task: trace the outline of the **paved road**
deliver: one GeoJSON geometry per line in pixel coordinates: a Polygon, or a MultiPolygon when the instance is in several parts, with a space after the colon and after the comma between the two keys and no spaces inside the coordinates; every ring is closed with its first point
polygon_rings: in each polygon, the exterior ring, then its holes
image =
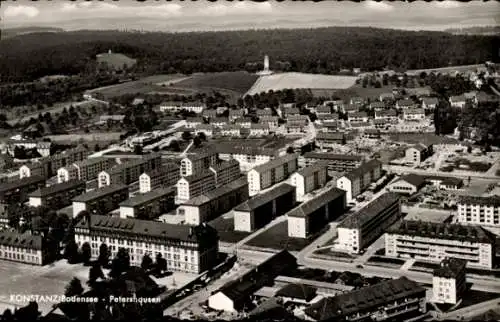
{"type": "Polygon", "coordinates": [[[500,298],[484,302],[483,302],[470,306],[460,309],[447,313],[438,314],[438,319],[456,319],[458,320],[462,318],[465,319],[469,319],[475,316],[481,315],[491,309],[498,309],[500,304],[500,298]]]}
{"type": "Polygon", "coordinates": [[[491,175],[487,175],[486,173],[468,172],[457,173],[453,172],[447,172],[437,171],[430,169],[422,170],[424,169],[417,169],[406,167],[394,165],[383,165],[383,169],[395,173],[411,173],[421,175],[435,175],[440,176],[455,177],[465,179],[469,177],[478,179],[482,179],[489,180],[493,182],[498,180],[498,178],[492,178],[491,175]]]}

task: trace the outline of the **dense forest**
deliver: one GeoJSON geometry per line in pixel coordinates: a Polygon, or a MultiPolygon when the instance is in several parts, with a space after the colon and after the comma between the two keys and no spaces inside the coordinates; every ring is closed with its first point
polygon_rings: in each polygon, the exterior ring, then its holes
{"type": "Polygon", "coordinates": [[[50,74],[76,74],[85,72],[95,55],[110,50],[125,54],[138,60],[135,72],[150,73],[175,73],[212,72],[242,70],[255,71],[261,68],[264,54],[271,56],[271,69],[318,73],[337,73],[340,69],[357,67],[366,70],[381,69],[385,67],[409,69],[440,67],[450,65],[475,64],[497,59],[497,52],[500,41],[499,36],[480,36],[452,35],[448,33],[424,31],[419,32],[387,29],[344,27],[331,27],[314,29],[290,29],[179,33],[98,31],[84,31],[28,34],[0,40],[0,82],[28,81],[50,74]]]}

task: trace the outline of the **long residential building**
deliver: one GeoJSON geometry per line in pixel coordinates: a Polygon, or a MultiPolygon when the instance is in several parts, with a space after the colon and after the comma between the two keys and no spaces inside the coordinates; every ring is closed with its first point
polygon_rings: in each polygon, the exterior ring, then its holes
{"type": "Polygon", "coordinates": [[[161,188],[157,188],[146,193],[141,193],[120,203],[119,205],[120,209],[120,218],[133,218],[149,220],[153,220],[175,208],[175,201],[176,189],[172,185],[171,187],[161,188]]]}
{"type": "Polygon", "coordinates": [[[218,144],[216,148],[220,158],[223,160],[227,160],[234,159],[239,162],[241,171],[247,171],[256,166],[264,164],[286,153],[286,149],[279,150],[267,148],[260,147],[244,146],[238,145],[218,144]]]}
{"type": "Polygon", "coordinates": [[[180,173],[179,166],[175,164],[171,163],[167,163],[156,169],[149,171],[145,172],[139,176],[139,193],[145,193],[159,188],[172,186],[175,185],[180,178],[180,173]]]}
{"type": "Polygon", "coordinates": [[[200,174],[208,170],[209,168],[217,163],[217,152],[213,150],[209,150],[187,156],[181,160],[180,166],[181,176],[188,176],[200,174]]]}
{"type": "Polygon", "coordinates": [[[345,191],[334,187],[293,209],[287,213],[288,221],[288,237],[306,238],[324,228],[331,221],[345,212],[346,208],[346,202],[345,191]]]}
{"type": "Polygon", "coordinates": [[[419,285],[415,282],[404,277],[399,278],[386,281],[350,292],[345,293],[332,297],[327,297],[313,304],[305,310],[307,320],[319,321],[404,321],[409,315],[420,316],[426,313],[426,289],[419,285]]]}
{"type": "Polygon", "coordinates": [[[78,180],[69,181],[45,187],[40,188],[29,194],[29,205],[33,207],[43,206],[52,209],[61,209],[72,204],[72,200],[73,198],[86,192],[86,182],[78,180]]]}
{"type": "Polygon", "coordinates": [[[29,200],[28,194],[40,188],[45,187],[46,181],[44,177],[40,176],[31,176],[29,177],[25,177],[16,181],[3,183],[0,184],[0,203],[6,204],[10,204],[23,203],[29,200]]]}
{"type": "Polygon", "coordinates": [[[207,225],[203,225],[195,227],[183,225],[175,225],[154,221],[93,215],[91,215],[89,223],[85,218],[78,223],[75,228],[75,241],[79,247],[86,242],[90,243],[92,259],[96,259],[99,254],[100,244],[106,244],[110,253],[110,258],[114,257],[120,248],[126,248],[129,253],[131,265],[141,266],[143,255],[147,254],[153,258],[159,253],[167,262],[167,271],[178,271],[199,274],[217,265],[218,251],[218,236],[216,230],[207,225]]]}
{"type": "Polygon", "coordinates": [[[46,179],[56,175],[59,168],[64,167],[73,163],[87,159],[90,153],[85,147],[81,146],[77,146],[77,147],[63,151],[63,152],[47,157],[43,158],[39,161],[28,165],[24,165],[20,167],[20,178],[28,177],[33,176],[41,176],[46,179]]]}
{"type": "Polygon", "coordinates": [[[292,174],[291,179],[292,185],[296,187],[296,197],[297,201],[303,201],[305,195],[313,191],[322,187],[326,184],[327,178],[327,168],[328,166],[326,162],[318,162],[307,167],[303,168],[292,174]]]}
{"type": "Polygon", "coordinates": [[[404,221],[395,224],[386,231],[385,240],[386,248],[386,256],[410,257],[419,260],[423,260],[439,262],[448,257],[456,258],[466,260],[468,266],[492,269],[495,255],[495,239],[487,232],[480,227],[476,226],[467,226],[452,224],[446,224],[426,222],[410,221],[404,221]]]}
{"type": "Polygon", "coordinates": [[[76,180],[89,181],[96,179],[99,173],[107,170],[116,165],[115,159],[104,157],[94,157],[96,158],[91,158],[74,163],[58,169],[57,174],[58,182],[60,183],[72,180],[76,180]]]}
{"type": "Polygon", "coordinates": [[[303,155],[304,165],[307,166],[319,161],[324,161],[328,163],[328,170],[330,171],[341,172],[350,171],[362,164],[363,157],[359,155],[348,155],[342,154],[326,153],[308,152],[303,155]]]}
{"type": "Polygon", "coordinates": [[[358,167],[338,179],[337,180],[337,187],[341,189],[346,191],[347,202],[350,202],[365,190],[372,182],[376,182],[382,175],[382,163],[379,161],[374,159],[362,164],[358,167]]]}
{"type": "Polygon", "coordinates": [[[246,174],[248,179],[250,196],[255,195],[261,191],[270,187],[275,184],[287,179],[298,167],[298,154],[294,153],[284,155],[266,163],[255,167],[246,174]]]}
{"type": "Polygon", "coordinates": [[[73,198],[73,217],[76,217],[80,212],[85,211],[89,212],[91,214],[105,215],[111,211],[118,208],[121,202],[129,198],[129,190],[127,185],[110,185],[86,193],[73,198]]]}
{"type": "Polygon", "coordinates": [[[142,173],[156,169],[162,166],[161,154],[144,155],[142,158],[128,161],[117,165],[105,171],[100,172],[98,176],[98,186],[102,187],[113,184],[123,184],[128,185],[139,180],[139,177],[142,173]]]}
{"type": "Polygon", "coordinates": [[[239,162],[233,159],[228,161],[223,161],[211,166],[209,169],[209,171],[213,172],[215,177],[215,182],[217,186],[225,185],[239,178],[241,175],[239,162]]]}
{"type": "Polygon", "coordinates": [[[186,225],[198,225],[204,222],[207,222],[231,210],[232,208],[245,201],[249,198],[248,187],[248,183],[245,177],[241,177],[229,183],[195,197],[184,202],[178,208],[177,213],[184,216],[186,225]]]}
{"type": "Polygon", "coordinates": [[[339,247],[352,253],[360,253],[364,248],[368,246],[383,234],[387,228],[391,226],[396,221],[401,218],[400,198],[398,194],[392,193],[385,193],[370,203],[359,211],[349,216],[337,226],[338,239],[339,243],[339,247]]]}
{"type": "Polygon", "coordinates": [[[34,265],[46,265],[54,260],[52,245],[40,235],[33,235],[26,233],[21,234],[13,231],[4,230],[0,232],[0,260],[4,260],[24,263],[34,265]]]}
{"type": "Polygon", "coordinates": [[[215,182],[215,177],[213,173],[208,171],[205,173],[183,177],[179,179],[176,185],[177,189],[176,203],[181,203],[186,201],[192,198],[199,196],[212,190],[216,187],[215,182]]]}
{"type": "Polygon", "coordinates": [[[233,209],[234,217],[234,231],[240,231],[251,232],[263,227],[275,218],[284,214],[295,206],[296,202],[296,195],[294,187],[286,183],[282,183],[264,193],[259,194],[247,200],[233,209]]]}
{"type": "Polygon", "coordinates": [[[471,196],[460,196],[457,205],[458,214],[457,218],[459,223],[482,225],[500,227],[500,196],[495,195],[487,197],[471,196]]]}

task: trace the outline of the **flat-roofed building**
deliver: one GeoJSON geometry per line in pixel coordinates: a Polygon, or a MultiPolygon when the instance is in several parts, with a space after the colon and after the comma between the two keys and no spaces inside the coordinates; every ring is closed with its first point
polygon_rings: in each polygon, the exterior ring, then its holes
{"type": "Polygon", "coordinates": [[[306,167],[301,169],[291,175],[291,184],[296,187],[296,201],[303,201],[305,195],[313,191],[322,187],[326,184],[327,178],[327,170],[328,164],[325,162],[319,162],[306,167]]]}
{"type": "Polygon", "coordinates": [[[313,304],[305,310],[306,319],[312,321],[365,321],[370,320],[383,321],[388,320],[390,321],[397,320],[400,315],[403,322],[409,315],[416,316],[420,316],[426,313],[426,289],[415,282],[405,277],[390,280],[332,297],[327,297],[313,304]]]}
{"type": "Polygon", "coordinates": [[[199,174],[204,172],[217,163],[217,152],[213,150],[208,150],[196,154],[190,155],[186,157],[181,160],[181,165],[180,169],[181,173],[181,176],[190,176],[194,174],[199,174]]]}
{"type": "Polygon", "coordinates": [[[239,161],[232,159],[228,161],[217,162],[219,163],[210,166],[209,171],[213,172],[215,178],[215,182],[217,186],[225,185],[239,178],[241,175],[239,161]]]}
{"type": "Polygon", "coordinates": [[[346,250],[352,253],[359,253],[382,235],[388,227],[389,227],[396,221],[401,218],[400,199],[399,195],[394,193],[389,192],[382,195],[357,212],[350,215],[337,226],[338,242],[339,248],[346,250]]]}
{"type": "Polygon", "coordinates": [[[198,225],[204,222],[207,222],[229,211],[239,204],[245,201],[249,198],[248,189],[248,183],[245,177],[240,177],[240,178],[191,199],[182,203],[177,209],[177,213],[184,216],[186,225],[198,225]]]}
{"type": "Polygon", "coordinates": [[[308,166],[316,162],[321,161],[326,161],[328,164],[328,170],[331,171],[341,172],[350,171],[362,164],[363,157],[359,155],[350,155],[342,154],[326,153],[308,152],[303,155],[304,165],[308,166]]]}
{"type": "Polygon", "coordinates": [[[295,187],[285,183],[283,183],[263,193],[257,195],[240,204],[233,209],[234,217],[234,231],[240,231],[251,232],[264,226],[270,222],[275,218],[284,214],[295,206],[296,202],[296,197],[295,187]]]}
{"type": "Polygon", "coordinates": [[[287,179],[298,167],[298,154],[296,153],[284,155],[266,163],[255,167],[248,172],[247,175],[249,186],[249,190],[250,196],[255,195],[261,191],[270,187],[275,184],[287,179]]]}
{"type": "Polygon", "coordinates": [[[144,193],[135,195],[135,196],[124,201],[119,204],[120,210],[120,218],[135,218],[139,219],[152,220],[156,219],[165,213],[175,208],[175,199],[176,191],[175,187],[167,187],[163,188],[157,188],[151,191],[144,193]]]}
{"type": "Polygon", "coordinates": [[[34,235],[26,233],[21,234],[13,231],[4,230],[0,232],[0,260],[4,260],[17,262],[34,265],[46,265],[54,260],[53,251],[51,252],[53,246],[50,242],[46,240],[40,235],[34,235]]]}
{"type": "Polygon", "coordinates": [[[139,176],[143,173],[149,171],[154,170],[162,166],[161,154],[152,154],[150,155],[146,155],[138,159],[134,159],[117,165],[107,170],[100,172],[98,176],[98,183],[99,187],[114,184],[123,184],[128,185],[139,180],[139,176]]]}
{"type": "Polygon", "coordinates": [[[217,231],[208,225],[203,225],[195,227],[184,225],[175,225],[154,221],[125,218],[91,215],[89,223],[85,218],[78,223],[75,228],[75,241],[79,247],[86,242],[90,243],[92,259],[98,258],[100,244],[106,244],[110,252],[110,258],[114,257],[120,248],[128,249],[131,265],[140,266],[144,255],[148,254],[153,259],[159,252],[167,262],[167,270],[198,274],[212,268],[217,264],[218,256],[218,239],[217,231]]]}
{"type": "Polygon", "coordinates": [[[113,167],[116,163],[115,159],[104,157],[97,157],[93,158],[89,158],[58,169],[57,174],[58,182],[60,183],[72,180],[76,180],[89,181],[96,179],[99,173],[107,170],[113,167]]]}
{"type": "Polygon", "coordinates": [[[467,289],[466,280],[466,261],[461,259],[451,258],[446,258],[440,263],[440,267],[434,270],[432,279],[433,291],[432,302],[436,303],[457,304],[461,299],[467,289]]]}
{"type": "Polygon", "coordinates": [[[415,164],[419,164],[429,157],[433,154],[433,144],[427,145],[420,143],[412,146],[405,150],[405,158],[410,161],[414,162],[415,164]]]}
{"type": "Polygon", "coordinates": [[[346,196],[347,202],[350,202],[360,194],[366,189],[368,188],[371,183],[376,181],[381,178],[382,174],[382,163],[379,161],[374,159],[367,162],[360,165],[360,166],[349,172],[345,175],[337,179],[337,187],[341,189],[346,191],[346,196]]]}
{"type": "Polygon", "coordinates": [[[171,163],[167,163],[156,169],[145,172],[139,176],[139,189],[140,193],[145,193],[153,190],[158,188],[167,187],[175,185],[180,178],[180,169],[178,165],[171,163]]]}
{"type": "Polygon", "coordinates": [[[454,177],[442,176],[425,176],[425,178],[426,182],[430,183],[441,190],[458,190],[463,188],[464,184],[464,183],[463,179],[454,177]]]}
{"type": "Polygon", "coordinates": [[[0,203],[9,204],[25,203],[29,199],[28,194],[40,188],[45,187],[46,181],[44,177],[40,176],[30,176],[11,182],[0,183],[0,203]]]}
{"type": "Polygon", "coordinates": [[[43,206],[52,209],[61,209],[72,204],[72,200],[73,198],[86,192],[86,182],[78,180],[69,181],[37,189],[29,194],[29,206],[36,207],[43,206]]]}
{"type": "Polygon", "coordinates": [[[73,217],[76,217],[80,212],[85,211],[89,212],[91,214],[105,215],[111,211],[118,208],[121,202],[129,198],[129,193],[128,186],[124,185],[109,185],[86,193],[73,198],[73,217]]]}
{"type": "Polygon", "coordinates": [[[179,179],[176,185],[177,191],[176,203],[181,203],[186,201],[192,198],[199,196],[212,190],[216,187],[215,182],[215,177],[213,173],[209,171],[208,172],[195,175],[186,176],[179,179]]]}
{"type": "Polygon", "coordinates": [[[447,224],[413,221],[403,221],[395,224],[386,231],[385,240],[385,250],[386,256],[403,257],[407,257],[434,262],[439,262],[448,257],[452,257],[466,260],[468,266],[492,269],[495,255],[495,239],[487,232],[478,226],[467,226],[452,224],[447,224]]]}
{"type": "Polygon", "coordinates": [[[457,215],[458,222],[466,224],[471,224],[493,226],[500,227],[500,196],[495,195],[493,196],[484,197],[474,196],[459,196],[457,204],[457,215]]]}
{"type": "Polygon", "coordinates": [[[345,212],[346,206],[346,202],[345,191],[334,187],[305,202],[287,213],[288,221],[288,236],[298,238],[306,238],[324,228],[331,221],[345,212]]]}

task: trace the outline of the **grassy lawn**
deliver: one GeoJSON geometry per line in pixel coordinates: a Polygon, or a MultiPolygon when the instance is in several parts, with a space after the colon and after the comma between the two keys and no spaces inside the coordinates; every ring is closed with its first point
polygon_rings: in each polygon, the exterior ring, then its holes
{"type": "Polygon", "coordinates": [[[316,250],[314,253],[314,254],[323,255],[334,257],[345,258],[351,259],[356,258],[351,255],[347,253],[336,251],[332,250],[328,248],[329,249],[324,249],[316,250]]]}
{"type": "Polygon", "coordinates": [[[373,256],[368,259],[369,264],[370,263],[377,263],[386,264],[397,265],[399,266],[404,264],[405,262],[405,260],[394,258],[390,258],[378,256],[373,256]]]}
{"type": "Polygon", "coordinates": [[[288,234],[288,228],[287,223],[288,222],[284,221],[264,231],[247,242],[246,244],[250,246],[280,250],[285,249],[291,251],[299,251],[307,246],[315,239],[321,235],[325,231],[321,231],[305,239],[289,237],[288,234]]]}
{"type": "Polygon", "coordinates": [[[237,72],[231,72],[211,73],[194,75],[189,78],[176,83],[175,87],[192,88],[194,89],[203,88],[224,89],[242,94],[246,93],[252,86],[259,77],[256,75],[241,71],[237,72]]]}
{"type": "Polygon", "coordinates": [[[242,232],[234,230],[234,218],[232,217],[228,218],[228,217],[221,216],[209,222],[209,225],[216,229],[219,235],[220,241],[225,242],[231,243],[235,243],[240,241],[252,233],[248,232],[242,232]]]}
{"type": "Polygon", "coordinates": [[[404,142],[410,144],[415,144],[424,142],[434,144],[455,144],[459,142],[458,140],[451,138],[439,136],[431,133],[390,133],[389,136],[389,140],[399,142],[404,142]]]}

